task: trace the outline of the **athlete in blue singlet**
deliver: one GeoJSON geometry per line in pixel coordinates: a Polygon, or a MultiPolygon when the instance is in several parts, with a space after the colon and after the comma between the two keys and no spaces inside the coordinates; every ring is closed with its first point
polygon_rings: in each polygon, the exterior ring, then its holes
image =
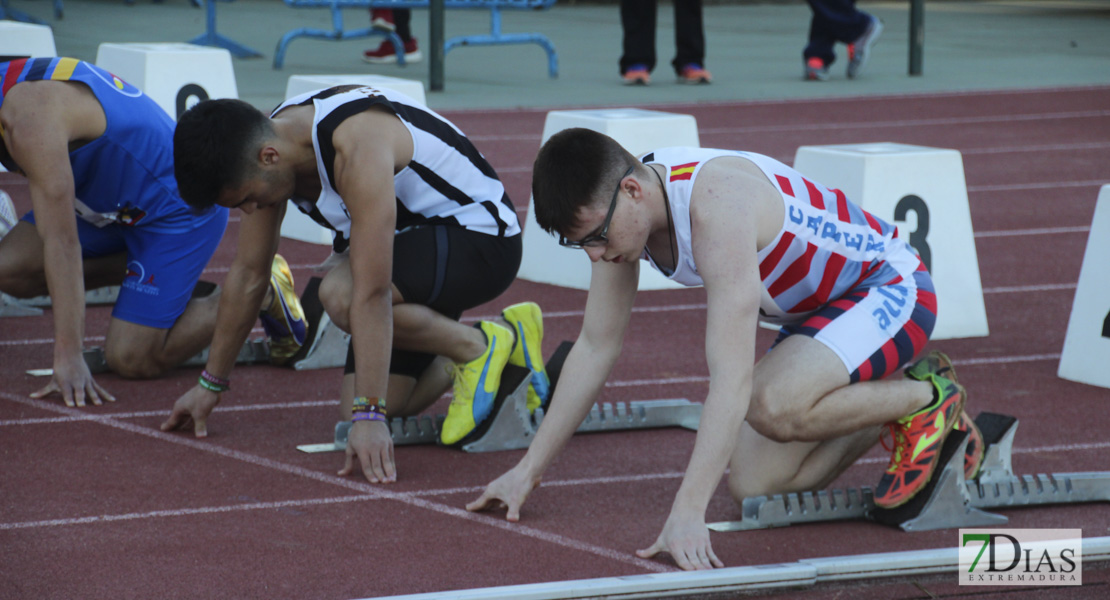
{"type": "Polygon", "coordinates": [[[126,377],[154,377],[200,351],[210,342],[215,322],[216,294],[190,302],[197,279],[218,245],[226,227],[228,211],[219,207],[195,213],[179,198],[172,162],[173,120],[139,90],[104,70],[73,58],[30,58],[0,64],[0,160],[7,169],[27,176],[33,209],[0,242],[0,290],[17,297],[51,294],[55,329],[54,374],[51,384],[32,395],[38,398],[59,391],[69,406],[115,399],[93,379],[83,358],[84,290],[113,284],[121,287],[105,343],[108,367],[126,377]]]}

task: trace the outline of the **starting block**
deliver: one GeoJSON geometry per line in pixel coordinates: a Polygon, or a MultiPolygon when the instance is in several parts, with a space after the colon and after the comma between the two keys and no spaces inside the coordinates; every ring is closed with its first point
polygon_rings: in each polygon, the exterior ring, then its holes
{"type": "Polygon", "coordinates": [[[41,316],[43,313],[43,309],[28,305],[16,298],[0,292],[0,317],[10,317],[41,316]]]}
{"type": "MultiPolygon", "coordinates": [[[[505,369],[491,416],[466,437],[453,446],[468,452],[484,452],[527,448],[543,420],[544,408],[537,408],[534,414],[529,414],[527,407],[528,369],[508,365],[505,369]]],[[[576,433],[627,430],[678,426],[693,430],[697,429],[703,405],[684,399],[595,404],[576,433]]],[[[437,444],[445,415],[392,418],[389,424],[394,445],[437,444]]],[[[329,443],[301,445],[296,449],[308,453],[344,451],[352,421],[341,421],[336,424],[334,441],[329,443]]],[[[553,394],[564,362],[573,344],[564,341],[546,364],[553,394]]]]}
{"type": "Polygon", "coordinates": [[[796,152],[794,168],[804,175],[832,188],[838,188],[865,210],[899,227],[901,235],[917,250],[933,278],[937,295],[938,313],[931,340],[988,336],[989,332],[961,156],[956,150],[891,143],[862,144],[800,147],[796,152]]]}
{"type": "MultiPolygon", "coordinates": [[[[579,127],[603,133],[613,138],[632,154],[638,155],[660,147],[681,146],[700,147],[696,121],[694,116],[631,108],[612,109],[551,111],[547,115],[542,136],[542,144],[561,130],[579,127]]],[[[578,289],[588,289],[591,275],[591,261],[582,250],[572,250],[559,246],[556,238],[546,233],[535,221],[534,200],[530,200],[524,229],[522,262],[518,274],[523,279],[578,289]]],[[[640,269],[639,290],[672,289],[685,287],[671,281],[652,268],[645,266],[640,269]]]]}
{"type": "Polygon", "coordinates": [[[1110,371],[1106,368],[1110,363],[1110,274],[1105,267],[1106,256],[1110,256],[1110,185],[1103,185],[1099,193],[1081,268],[1058,370],[1058,377],[1110,389],[1110,371]]]}
{"type": "Polygon", "coordinates": [[[984,510],[1008,507],[1110,501],[1110,472],[1090,472],[1015,476],[1012,467],[1012,446],[1018,423],[1014,417],[983,412],[975,420],[982,432],[986,448],[979,476],[973,481],[965,481],[962,467],[967,434],[955,431],[950,434],[938,459],[941,463],[928,485],[904,506],[889,510],[876,507],[871,488],[796,493],[746,498],[742,502],[742,521],[709,523],[709,529],[722,532],[761,529],[805,523],[863,519],[899,527],[905,531],[925,531],[950,528],[995,527],[1007,523],[1009,518],[984,510]]]}
{"type": "Polygon", "coordinates": [[[223,98],[239,98],[230,53],[225,49],[181,43],[101,43],[98,49],[96,65],[107,70],[143,91],[175,120],[195,103],[208,99],[223,98]]]}
{"type": "Polygon", "coordinates": [[[427,105],[424,85],[422,81],[379,75],[358,74],[344,75],[314,75],[301,74],[290,76],[287,83],[285,98],[288,99],[300,94],[320,89],[349,84],[361,85],[392,90],[408,96],[423,106],[427,105]]]}
{"type": "Polygon", "coordinates": [[[8,20],[0,20],[0,60],[6,61],[17,58],[38,57],[53,57],[57,56],[55,41],[50,26],[32,23],[24,23],[8,20]]]}
{"type": "MultiPolygon", "coordinates": [[[[320,277],[313,277],[309,281],[301,297],[307,327],[306,342],[301,349],[288,363],[294,370],[308,370],[344,366],[350,335],[342,331],[330,321],[319,298],[320,277]]],[[[268,364],[270,359],[269,341],[263,337],[245,341],[236,359],[236,364],[268,364]]],[[[84,358],[92,374],[106,373],[108,369],[103,347],[92,347],[84,351],[84,358]]],[[[189,367],[204,367],[207,363],[209,349],[207,348],[179,365],[189,367]]],[[[203,281],[198,283],[197,289],[211,291],[213,285],[203,281]]],[[[49,369],[41,369],[34,372],[41,374],[48,374],[49,369]]],[[[4,307],[0,303],[0,316],[4,307]]]]}

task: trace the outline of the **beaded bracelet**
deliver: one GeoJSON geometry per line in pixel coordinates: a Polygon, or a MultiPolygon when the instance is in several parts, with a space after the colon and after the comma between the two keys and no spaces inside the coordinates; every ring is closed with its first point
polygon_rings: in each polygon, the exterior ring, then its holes
{"type": "Polygon", "coordinates": [[[383,417],[387,416],[385,407],[386,403],[384,398],[357,397],[353,400],[352,407],[352,411],[357,414],[364,413],[370,413],[379,414],[383,417]]]}
{"type": "Polygon", "coordinates": [[[352,415],[352,422],[363,421],[379,421],[384,422],[388,419],[382,414],[374,412],[359,412],[352,415]]]}

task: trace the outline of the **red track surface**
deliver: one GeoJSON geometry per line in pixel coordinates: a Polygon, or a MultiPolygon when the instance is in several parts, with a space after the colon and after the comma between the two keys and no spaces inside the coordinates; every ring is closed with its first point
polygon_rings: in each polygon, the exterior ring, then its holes
{"type": "MultiPolygon", "coordinates": [[[[51,366],[52,324],[46,317],[0,319],[0,598],[353,598],[658,572],[675,568],[668,560],[640,561],[632,552],[652,543],[667,514],[695,437],[684,429],[587,435],[574,438],[525,507],[521,524],[507,524],[498,513],[473,515],[461,509],[489,481],[518,460],[522,451],[473,455],[432,447],[398,448],[399,482],[387,487],[335,476],[341,454],[301,454],[293,446],[329,440],[336,417],[339,369],[302,372],[263,366],[240,367],[205,440],[157,431],[175,398],[194,384],[198,370],[182,368],[161,382],[133,382],[106,375],[98,379],[120,399],[110,406],[67,410],[58,398],[34,401],[26,396],[47,382],[24,371],[51,366]]],[[[970,394],[969,412],[1005,412],[1021,419],[1013,460],[1019,474],[1107,470],[1108,390],[1063,381],[1055,375],[1098,188],[1110,178],[1110,86],[1061,90],[662,107],[697,116],[703,146],[753,150],[790,163],[797,146],[887,141],[959,149],[963,155],[991,336],[931,343],[953,357],[970,394]]],[[[662,308],[634,314],[624,354],[600,400],[620,401],[683,397],[701,402],[708,389],[704,349],[705,295],[698,289],[641,293],[637,306],[662,308]]],[[[715,550],[729,567],[814,557],[945,547],[957,544],[954,530],[912,534],[860,521],[712,536],[715,550]]],[[[498,169],[522,217],[545,114],[538,111],[448,113],[498,169]]],[[[512,302],[537,298],[547,313],[545,351],[577,335],[586,294],[518,280],[499,302],[472,311],[471,318],[495,314],[512,302]]],[[[1082,527],[1086,536],[1106,536],[1110,514],[1104,504],[1005,510],[1012,527],[1082,527]]],[[[823,587],[804,592],[808,597],[922,597],[922,590],[906,580],[823,587]]],[[[302,287],[327,250],[283,239],[281,247],[302,287]]],[[[887,458],[875,449],[835,483],[839,487],[874,485],[887,458]]],[[[710,521],[739,519],[739,511],[721,485],[707,513],[710,521]]],[[[1088,568],[1084,587],[1068,597],[1106,597],[1107,570],[1088,568]]],[[[222,281],[232,255],[236,222],[204,278],[222,281]]],[[[102,343],[110,308],[89,308],[89,344],[102,343]]],[[[928,577],[920,584],[938,596],[963,593],[951,577],[928,577]]],[[[28,207],[25,187],[9,174],[0,180],[22,211],[28,207]]],[[[1029,597],[1063,597],[1047,589],[1029,597]]]]}

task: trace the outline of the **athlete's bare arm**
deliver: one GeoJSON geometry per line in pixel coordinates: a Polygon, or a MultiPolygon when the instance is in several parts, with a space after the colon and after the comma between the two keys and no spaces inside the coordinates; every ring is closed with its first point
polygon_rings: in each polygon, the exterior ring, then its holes
{"type": "MultiPolygon", "coordinates": [[[[372,109],[348,118],[334,131],[333,142],[336,148],[335,185],[351,217],[350,258],[352,293],[348,317],[355,357],[355,397],[386,398],[393,334],[392,260],[396,207],[393,175],[407,166],[413,155],[413,142],[408,130],[397,117],[383,110],[372,109]]],[[[352,473],[356,455],[370,482],[393,482],[396,478],[392,441],[387,424],[382,421],[359,421],[353,424],[349,437],[346,462],[340,474],[352,473]]]]}
{"type": "MultiPolygon", "coordinates": [[[[216,319],[216,326],[205,370],[218,377],[229,379],[239,352],[249,335],[270,285],[271,264],[278,247],[280,225],[286,209],[286,202],[279,203],[261,208],[246,204],[242,206],[236,254],[227,276],[219,302],[216,319]]],[[[191,419],[196,437],[207,436],[206,419],[219,402],[219,394],[196,385],[177,400],[169,418],[160,426],[163,431],[175,430],[186,425],[191,419]]]]}
{"type": "Polygon", "coordinates": [[[99,406],[101,399],[114,400],[92,377],[82,356],[85,327],[84,287],[81,250],[74,217],[75,185],[68,152],[101,135],[105,129],[105,114],[92,92],[82,84],[69,82],[35,81],[18,83],[8,91],[0,108],[0,121],[8,154],[27,178],[39,236],[44,242],[44,266],[47,285],[52,299],[55,335],[52,383],[31,395],[36,398],[59,392],[68,406],[84,406],[87,398],[99,406]]]}
{"type": "Polygon", "coordinates": [[[691,228],[693,254],[707,292],[706,355],[710,373],[710,390],[706,399],[693,452],[669,516],[655,544],[637,554],[646,558],[661,552],[668,552],[682,569],[705,569],[724,566],[713,552],[705,522],[705,512],[712,494],[720,482],[740,432],[750,401],[761,284],[757,258],[759,226],[773,190],[759,184],[760,179],[729,161],[711,161],[699,173],[691,199],[691,228]]]}
{"type": "Polygon", "coordinates": [[[577,429],[594,403],[619,355],[631,313],[639,281],[639,263],[635,261],[616,264],[600,261],[594,262],[582,329],[564,364],[563,372],[575,375],[560,379],[544,419],[526,454],[516,466],[488,485],[480,497],[466,506],[467,510],[478,511],[504,504],[507,508],[507,520],[519,521],[520,509],[531,491],[539,484],[542,475],[577,429]]]}

